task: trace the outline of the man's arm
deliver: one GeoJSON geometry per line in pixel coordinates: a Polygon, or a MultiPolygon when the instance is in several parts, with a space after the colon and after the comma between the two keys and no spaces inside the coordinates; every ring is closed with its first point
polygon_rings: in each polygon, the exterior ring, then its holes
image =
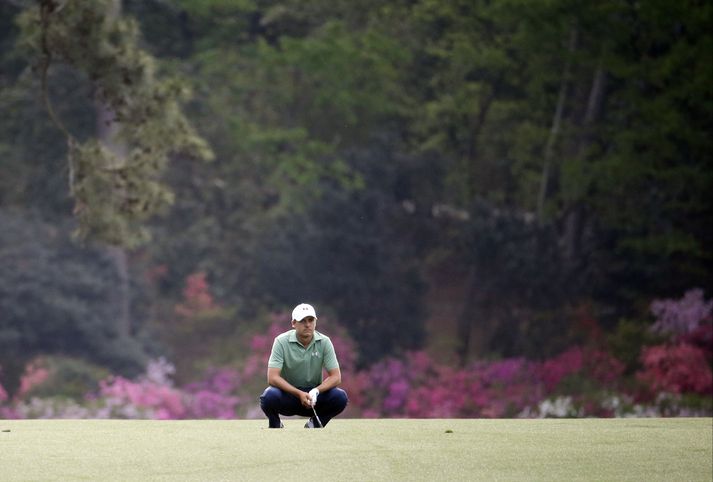
{"type": "Polygon", "coordinates": [[[272,368],[268,367],[267,380],[269,385],[291,394],[299,398],[302,405],[308,408],[311,407],[309,396],[307,392],[304,392],[295,387],[282,377],[280,368],[272,368]]]}
{"type": "Polygon", "coordinates": [[[317,388],[321,392],[327,391],[340,385],[341,383],[341,373],[332,341],[327,338],[325,342],[324,350],[323,363],[324,369],[326,369],[328,376],[317,388]]]}
{"type": "Polygon", "coordinates": [[[328,377],[324,379],[322,383],[317,387],[320,393],[329,390],[338,386],[341,384],[341,375],[340,368],[336,367],[328,371],[328,377]]]}

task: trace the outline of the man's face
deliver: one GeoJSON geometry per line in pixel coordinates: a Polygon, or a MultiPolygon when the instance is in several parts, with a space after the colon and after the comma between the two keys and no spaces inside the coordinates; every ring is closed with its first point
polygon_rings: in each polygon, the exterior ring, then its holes
{"type": "Polygon", "coordinates": [[[299,321],[292,320],[292,326],[295,328],[298,339],[303,340],[310,340],[313,336],[316,325],[316,318],[308,316],[299,321]]]}

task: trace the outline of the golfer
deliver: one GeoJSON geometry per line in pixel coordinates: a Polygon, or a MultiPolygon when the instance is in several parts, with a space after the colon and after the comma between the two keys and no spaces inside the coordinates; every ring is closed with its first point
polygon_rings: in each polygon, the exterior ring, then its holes
{"type": "Polygon", "coordinates": [[[311,305],[302,303],[293,309],[291,324],[293,329],[279,335],[275,338],[268,363],[267,378],[269,386],[260,397],[260,406],[268,418],[270,428],[283,428],[279,415],[290,416],[294,415],[310,417],[304,428],[326,427],[330,420],[344,410],[348,402],[347,392],[337,387],[341,382],[341,373],[334,348],[330,339],[316,330],[317,317],[315,310],[311,305]],[[329,375],[323,379],[323,369],[329,375]]]}

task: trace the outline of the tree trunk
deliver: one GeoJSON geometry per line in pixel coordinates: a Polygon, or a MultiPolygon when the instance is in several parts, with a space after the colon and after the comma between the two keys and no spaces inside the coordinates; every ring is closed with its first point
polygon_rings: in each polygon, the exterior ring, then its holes
{"type": "Polygon", "coordinates": [[[114,246],[108,246],[107,251],[109,256],[113,261],[118,280],[117,286],[113,293],[113,297],[112,304],[117,307],[116,316],[116,322],[117,332],[122,336],[128,337],[132,335],[131,322],[131,313],[130,278],[129,274],[128,257],[125,249],[114,246]]]}
{"type": "MultiPolygon", "coordinates": [[[[112,259],[116,272],[118,283],[116,288],[113,292],[113,304],[116,308],[116,323],[118,333],[123,336],[131,336],[130,295],[130,283],[127,251],[123,247],[115,246],[107,246],[108,255],[112,259]]],[[[126,146],[116,142],[115,135],[118,129],[117,123],[112,122],[113,114],[107,106],[98,103],[96,108],[97,118],[97,137],[102,144],[116,155],[118,159],[124,159],[126,155],[126,146]]]]}
{"type": "MultiPolygon", "coordinates": [[[[457,328],[458,342],[457,355],[461,363],[465,364],[471,348],[471,336],[473,325],[473,314],[477,311],[478,305],[476,298],[479,286],[476,274],[477,268],[473,264],[469,269],[467,278],[463,310],[457,321],[457,328]]],[[[485,123],[487,115],[496,95],[496,89],[494,85],[489,93],[481,98],[478,111],[472,118],[470,136],[467,152],[465,157],[466,171],[466,180],[465,203],[469,204],[474,199],[475,171],[475,164],[477,156],[477,145],[479,136],[485,123]]]]}
{"type": "MultiPolygon", "coordinates": [[[[116,246],[107,246],[107,251],[114,264],[118,280],[118,284],[113,293],[112,303],[116,308],[116,324],[117,332],[122,336],[131,336],[131,317],[130,282],[128,258],[125,248],[116,246]]],[[[128,154],[126,145],[116,139],[120,126],[114,119],[114,112],[106,105],[101,102],[96,101],[97,136],[101,144],[112,152],[121,163],[128,154]]],[[[113,19],[121,15],[122,7],[121,0],[112,0],[106,15],[113,19]]]]}
{"type": "Polygon", "coordinates": [[[457,351],[457,355],[461,365],[465,365],[471,346],[471,340],[472,326],[474,314],[477,310],[478,281],[476,273],[477,271],[475,266],[471,266],[468,271],[465,294],[462,311],[457,321],[457,334],[458,340],[457,351]]]}
{"type": "Polygon", "coordinates": [[[565,105],[566,101],[572,66],[572,55],[576,49],[578,33],[577,28],[573,27],[571,31],[567,49],[568,57],[563,71],[557,103],[552,124],[544,152],[544,160],[541,178],[539,194],[537,202],[537,218],[540,225],[544,224],[544,205],[546,200],[554,148],[559,133],[565,105]]]}
{"type": "Polygon", "coordinates": [[[466,167],[466,174],[465,178],[466,186],[466,197],[465,201],[466,205],[472,202],[475,195],[475,191],[474,187],[476,182],[475,166],[477,157],[478,147],[478,139],[484,125],[488,113],[496,94],[496,88],[492,87],[489,93],[481,98],[477,114],[472,116],[470,131],[470,136],[464,163],[466,167]]]}
{"type": "Polygon", "coordinates": [[[30,361],[30,357],[20,356],[16,354],[12,354],[9,356],[0,357],[0,384],[5,390],[9,400],[12,400],[18,392],[20,388],[22,376],[24,372],[26,364],[30,361]]]}
{"type": "MultiPolygon", "coordinates": [[[[600,62],[595,71],[587,103],[587,107],[582,124],[582,131],[577,143],[575,154],[576,158],[581,159],[586,153],[587,148],[592,141],[592,127],[599,116],[604,97],[606,74],[600,62]]],[[[585,221],[585,211],[581,202],[575,201],[566,214],[563,237],[564,255],[565,261],[568,266],[572,266],[578,257],[581,250],[581,235],[585,221]]]]}

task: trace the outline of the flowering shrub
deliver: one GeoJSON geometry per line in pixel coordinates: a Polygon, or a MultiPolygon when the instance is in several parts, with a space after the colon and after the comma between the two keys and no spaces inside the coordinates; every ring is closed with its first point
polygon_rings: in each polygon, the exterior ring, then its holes
{"type": "Polygon", "coordinates": [[[713,361],[713,324],[711,318],[711,312],[713,308],[713,301],[706,301],[702,290],[696,289],[687,292],[681,300],[657,300],[652,303],[651,311],[657,318],[651,330],[671,337],[667,343],[644,348],[641,354],[642,370],[637,373],[637,379],[643,383],[647,389],[649,399],[653,399],[661,393],[680,395],[688,394],[702,396],[709,401],[713,394],[713,372],[711,368],[713,361]]]}
{"type": "Polygon", "coordinates": [[[692,289],[685,293],[681,300],[656,300],[651,303],[651,311],[657,320],[652,327],[652,331],[662,334],[669,335],[682,335],[689,334],[695,331],[702,323],[711,321],[711,313],[713,309],[713,300],[705,301],[703,290],[699,289],[692,289]]]}
{"type": "Polygon", "coordinates": [[[162,359],[148,363],[146,374],[134,381],[118,376],[107,379],[100,382],[100,389],[96,399],[97,404],[101,406],[100,413],[112,418],[145,418],[168,419],[183,418],[187,411],[181,392],[173,387],[169,377],[174,372],[174,367],[162,359]]]}
{"type": "Polygon", "coordinates": [[[624,371],[624,365],[609,353],[595,348],[582,348],[577,346],[569,349],[557,356],[542,363],[540,367],[540,376],[547,392],[553,392],[569,378],[583,378],[596,383],[602,387],[610,387],[619,380],[624,371]]]}
{"type": "Polygon", "coordinates": [[[208,311],[216,308],[212,294],[210,292],[208,283],[206,279],[206,273],[202,272],[198,272],[190,275],[186,278],[186,284],[183,292],[184,302],[177,305],[175,309],[176,314],[182,317],[188,318],[202,312],[208,311]]]}
{"type": "Polygon", "coordinates": [[[540,370],[540,376],[544,384],[546,391],[551,392],[555,390],[560,383],[565,378],[581,371],[584,361],[584,353],[580,347],[574,347],[549,360],[542,363],[540,370]]]}
{"type": "Polygon", "coordinates": [[[709,363],[703,350],[695,346],[685,343],[671,345],[662,345],[646,348],[641,355],[644,366],[644,370],[638,374],[639,379],[646,383],[654,392],[662,391],[676,394],[691,393],[706,395],[713,395],[713,374],[709,363]]]}
{"type": "Polygon", "coordinates": [[[17,396],[21,397],[31,391],[33,387],[37,386],[46,381],[49,375],[49,371],[43,364],[41,359],[37,359],[32,361],[26,366],[25,371],[20,381],[20,385],[17,396]]]}
{"type": "Polygon", "coordinates": [[[26,401],[19,403],[12,409],[8,411],[7,418],[29,419],[33,419],[37,418],[42,419],[58,418],[67,419],[98,418],[109,418],[104,416],[93,407],[68,399],[61,397],[49,397],[45,398],[33,397],[26,401]]]}
{"type": "Polygon", "coordinates": [[[620,391],[620,383],[626,366],[606,351],[592,347],[572,347],[559,355],[541,363],[537,368],[543,388],[543,395],[547,398],[530,406],[523,412],[521,416],[560,416],[564,417],[589,416],[614,416],[614,411],[606,404],[612,393],[620,391]]]}
{"type": "Polygon", "coordinates": [[[203,381],[192,383],[180,389],[173,387],[170,377],[174,371],[174,366],[161,359],[148,364],[146,375],[135,381],[130,381],[117,376],[101,385],[99,399],[113,416],[124,418],[155,418],[160,419],[209,418],[230,419],[235,417],[236,409],[240,399],[233,394],[239,386],[240,375],[234,370],[226,368],[211,370],[203,381]]]}
{"type": "Polygon", "coordinates": [[[207,418],[230,419],[235,418],[236,408],[240,401],[239,397],[233,395],[240,384],[240,377],[237,371],[227,368],[211,370],[205,380],[187,385],[184,390],[190,395],[186,414],[188,418],[207,418]]]}
{"type": "Polygon", "coordinates": [[[510,417],[515,416],[530,404],[537,401],[542,390],[536,380],[535,364],[519,358],[490,362],[477,362],[464,369],[455,369],[450,367],[433,365],[431,380],[422,380],[414,389],[406,409],[406,414],[411,417],[510,417]]]}
{"type": "MultiPolygon", "coordinates": [[[[25,395],[34,387],[43,383],[48,378],[49,372],[43,365],[41,359],[35,359],[26,365],[23,375],[20,380],[20,386],[15,396],[19,398],[25,395]]],[[[0,403],[2,403],[9,400],[9,395],[0,383],[0,403]]],[[[0,373],[2,372],[2,368],[0,365],[0,373]]]]}
{"type": "MultiPolygon", "coordinates": [[[[436,363],[424,352],[411,352],[402,359],[385,359],[357,375],[361,391],[356,394],[363,416],[402,416],[418,418],[445,417],[483,417],[492,418],[522,416],[548,416],[560,412],[563,416],[592,415],[607,416],[612,412],[600,403],[608,396],[614,383],[623,372],[623,364],[606,353],[598,350],[586,350],[576,347],[553,359],[540,363],[517,358],[486,362],[480,361],[461,369],[436,363]],[[544,398],[557,395],[560,391],[562,400],[566,400],[573,408],[565,410],[535,409],[544,398]]],[[[557,407],[565,403],[559,400],[557,407]]]]}
{"type": "MultiPolygon", "coordinates": [[[[341,327],[322,320],[338,354],[343,377],[343,386],[351,401],[344,416],[379,417],[542,417],[710,415],[713,410],[710,401],[713,394],[711,305],[695,289],[678,301],[660,301],[652,304],[652,310],[659,316],[652,329],[669,337],[668,343],[645,347],[641,353],[642,370],[633,377],[644,389],[623,384],[625,372],[623,363],[602,348],[574,346],[547,360],[537,362],[520,358],[474,362],[462,368],[438,362],[425,351],[408,352],[399,357],[391,357],[357,370],[355,344],[341,327]]],[[[151,362],[143,375],[133,380],[117,376],[104,378],[97,389],[82,400],[53,397],[38,398],[36,388],[47,381],[41,364],[34,363],[27,367],[20,394],[25,397],[10,401],[0,385],[0,418],[54,417],[69,418],[209,418],[262,417],[257,398],[266,384],[265,372],[274,337],[290,328],[287,314],[275,314],[269,326],[245,340],[246,355],[231,365],[207,369],[197,381],[177,387],[173,380],[174,366],[162,359],[151,362]]],[[[177,308],[184,316],[215,308],[202,275],[198,274],[187,281],[185,303],[177,308]]]]}
{"type": "Polygon", "coordinates": [[[271,351],[274,338],[288,329],[290,325],[280,321],[280,318],[286,318],[279,315],[273,315],[273,320],[266,332],[253,335],[248,343],[249,354],[245,360],[242,371],[242,375],[245,380],[255,379],[262,376],[263,385],[265,382],[266,367],[271,351]]]}

